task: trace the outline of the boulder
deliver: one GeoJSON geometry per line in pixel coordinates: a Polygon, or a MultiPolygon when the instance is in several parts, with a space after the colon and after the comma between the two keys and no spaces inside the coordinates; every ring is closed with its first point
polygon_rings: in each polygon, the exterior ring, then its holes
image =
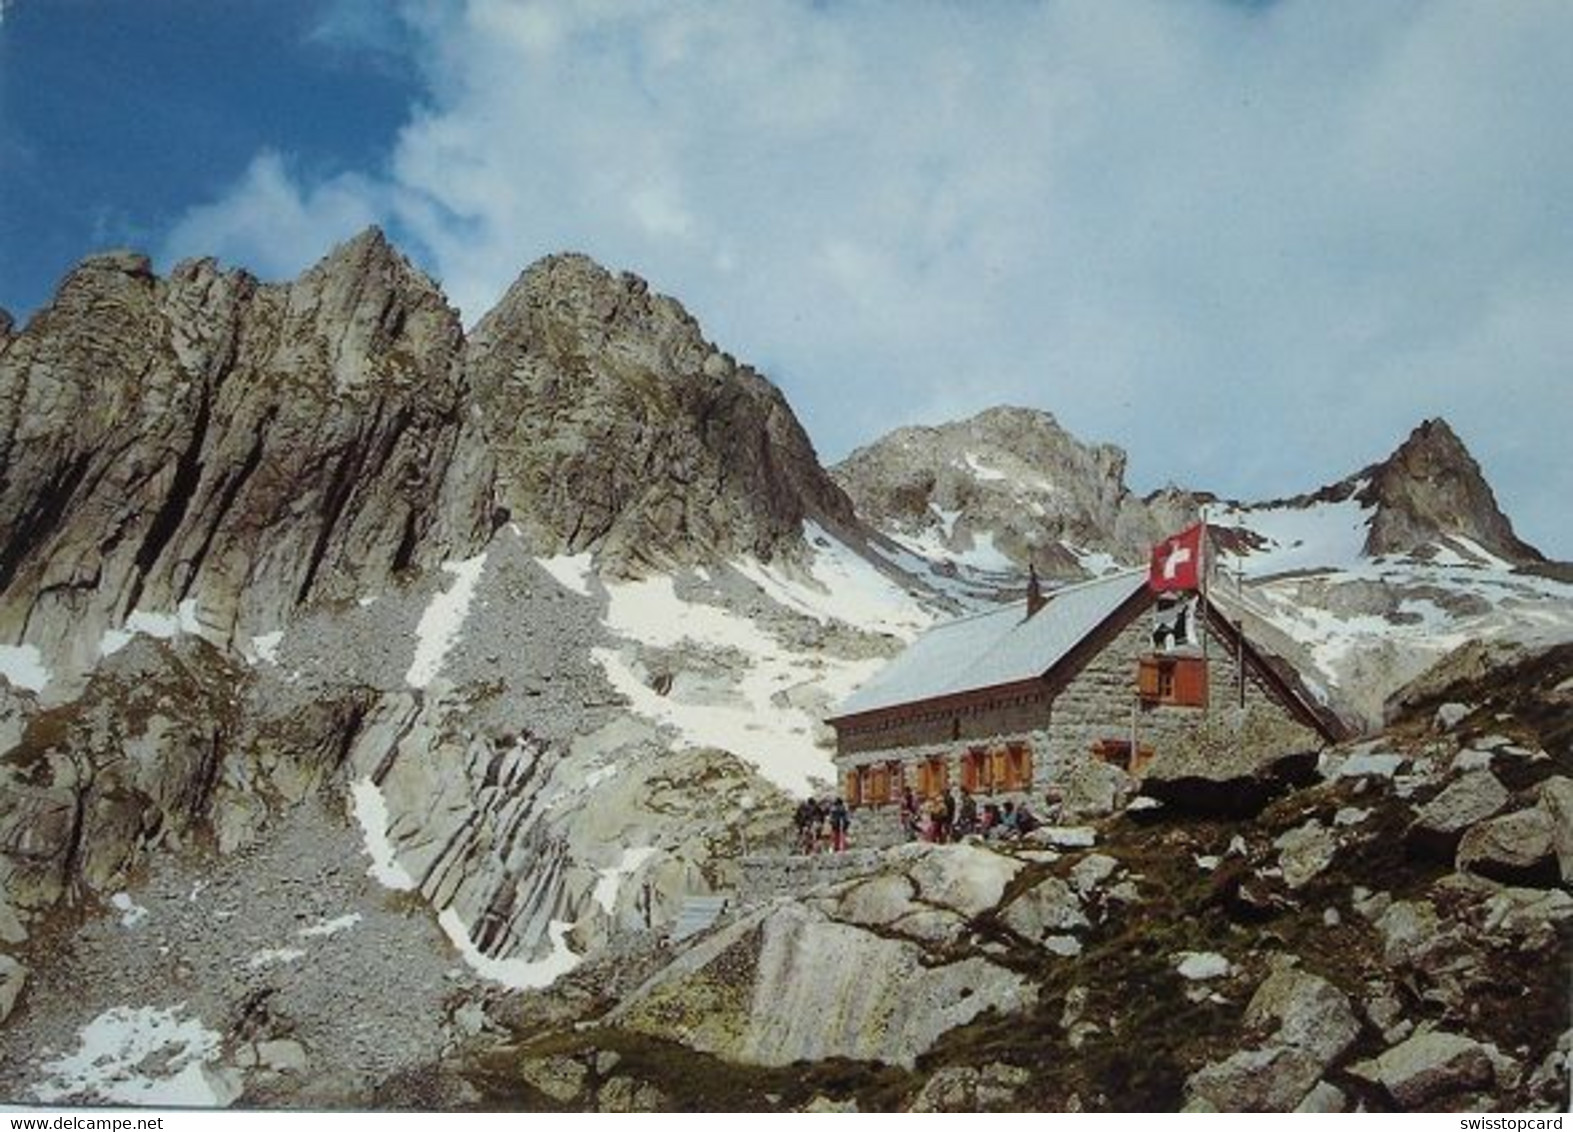
{"type": "Polygon", "coordinates": [[[907,870],[907,874],[916,885],[919,899],[968,917],[975,916],[995,906],[1001,898],[1006,887],[1023,866],[1020,861],[982,846],[959,844],[948,846],[924,846],[918,861],[907,870]]]}
{"type": "Polygon", "coordinates": [[[0,1024],[9,1018],[24,987],[28,976],[27,968],[10,955],[0,954],[0,1024]]]}
{"type": "Polygon", "coordinates": [[[1358,750],[1342,760],[1328,759],[1323,769],[1325,777],[1334,779],[1341,778],[1393,778],[1401,767],[1408,761],[1404,756],[1392,752],[1358,750]]]}
{"type": "Polygon", "coordinates": [[[1341,1113],[1347,1110],[1347,1098],[1342,1090],[1324,1080],[1317,1084],[1293,1110],[1300,1113],[1341,1113]]]}
{"type": "Polygon", "coordinates": [[[1280,851],[1279,862],[1285,884],[1291,889],[1299,888],[1324,871],[1332,862],[1337,852],[1338,844],[1333,832],[1319,821],[1313,819],[1305,824],[1285,833],[1275,840],[1274,844],[1280,851]]]}
{"type": "Polygon", "coordinates": [[[1184,1111],[1255,1112],[1287,1112],[1299,1106],[1320,1077],[1323,1067],[1314,1055],[1291,1046],[1274,1044],[1262,1049],[1242,1050],[1219,1062],[1205,1066],[1186,1081],[1184,1111]]]}
{"type": "Polygon", "coordinates": [[[1035,829],[1023,839],[1031,843],[1053,846],[1059,848],[1089,848],[1097,843],[1097,831],[1091,826],[1052,826],[1046,825],[1035,829]]]}
{"type": "Polygon", "coordinates": [[[617,1076],[605,1082],[597,1093],[597,1111],[607,1113],[638,1113],[663,1111],[669,1104],[668,1099],[662,1091],[650,1082],[626,1076],[617,1076]]]}
{"type": "Polygon", "coordinates": [[[1021,894],[1004,909],[1001,919],[1005,926],[1032,942],[1041,942],[1048,933],[1060,934],[1090,927],[1079,897],[1065,881],[1056,877],[1049,877],[1021,894]]]}
{"type": "Polygon", "coordinates": [[[1545,780],[1540,787],[1539,804],[1551,820],[1553,845],[1557,858],[1561,880],[1565,884],[1573,884],[1573,780],[1560,775],[1545,780]]]}
{"type": "Polygon", "coordinates": [[[1441,940],[1440,921],[1435,907],[1428,901],[1401,901],[1392,903],[1376,918],[1375,925],[1383,940],[1384,958],[1388,966],[1419,966],[1436,948],[1441,940]]]}
{"type": "Polygon", "coordinates": [[[308,1061],[306,1050],[299,1042],[288,1039],[277,1039],[259,1042],[255,1047],[257,1061],[262,1067],[280,1072],[302,1073],[307,1069],[308,1061]]]}
{"type": "MultiPolygon", "coordinates": [[[[1291,787],[1309,784],[1316,779],[1318,751],[1272,750],[1264,756],[1254,744],[1242,743],[1237,736],[1222,744],[1199,743],[1196,748],[1157,760],[1142,780],[1142,793],[1184,813],[1206,816],[1242,817],[1255,815],[1272,799],[1291,787]]],[[[1249,721],[1240,725],[1249,730],[1249,721]]]]}
{"type": "Polygon", "coordinates": [[[964,1066],[946,1066],[936,1071],[923,1085],[911,1103],[910,1112],[965,1112],[1012,1111],[1019,1107],[1015,1099],[1017,1091],[1031,1079],[1028,1069],[1002,1063],[993,1063],[982,1067],[964,1066]]]}
{"type": "Polygon", "coordinates": [[[1182,952],[1177,963],[1177,970],[1181,977],[1188,981],[1205,981],[1226,977],[1232,972],[1233,968],[1227,957],[1213,952],[1182,952]]]}
{"type": "Polygon", "coordinates": [[[1504,1059],[1495,1049],[1464,1036],[1440,1030],[1432,1030],[1415,1034],[1374,1059],[1350,1066],[1348,1070],[1353,1077],[1384,1087],[1396,1103],[1407,1109],[1418,1109],[1432,1105],[1448,1095],[1492,1087],[1496,1080],[1498,1063],[1504,1059]]]}
{"type": "Polygon", "coordinates": [[[1078,893],[1085,897],[1116,872],[1120,863],[1114,858],[1104,854],[1092,853],[1082,858],[1071,870],[1071,882],[1078,893]]]}
{"type": "Polygon", "coordinates": [[[1360,1024],[1346,996],[1325,978],[1286,964],[1279,964],[1258,988],[1247,1007],[1244,1021],[1249,1028],[1275,1027],[1272,1042],[1303,1050],[1320,1060],[1324,1069],[1345,1052],[1358,1036],[1360,1024]]]}
{"type": "Polygon", "coordinates": [[[1467,704],[1456,702],[1447,702],[1438,706],[1433,718],[1434,727],[1440,731],[1449,731],[1453,729],[1467,717],[1473,709],[1467,704]]]}
{"type": "Polygon", "coordinates": [[[588,1067],[579,1059],[558,1055],[542,1057],[525,1057],[519,1064],[518,1072],[525,1083],[557,1102],[566,1104],[576,1100],[582,1093],[588,1077],[588,1067]]]}
{"type": "Polygon", "coordinates": [[[1028,1008],[1036,1001],[1036,989],[1019,976],[977,956],[933,966],[922,946],[828,919],[820,911],[792,902],[782,902],[756,911],[713,933],[631,992],[608,1017],[608,1022],[661,1038],[680,1032],[688,1046],[747,1064],[782,1066],[796,1061],[843,1057],[910,1067],[942,1034],[990,1009],[1006,1013],[1028,1008]]]}
{"type": "Polygon", "coordinates": [[[1066,819],[1083,820],[1107,816],[1121,807],[1136,787],[1136,780],[1118,766],[1099,760],[1090,760],[1078,766],[1067,774],[1061,786],[1062,797],[1061,812],[1066,819]]]}
{"type": "Polygon", "coordinates": [[[1470,827],[1460,839],[1456,857],[1456,868],[1510,884],[1548,887],[1558,884],[1560,874],[1554,844],[1555,831],[1553,820],[1544,809],[1536,807],[1496,817],[1470,827]]]}
{"type": "Polygon", "coordinates": [[[1469,827],[1495,815],[1508,805],[1511,795],[1489,770],[1477,770],[1462,775],[1420,808],[1408,831],[1409,840],[1418,847],[1444,857],[1451,857],[1464,831],[1469,827]]]}

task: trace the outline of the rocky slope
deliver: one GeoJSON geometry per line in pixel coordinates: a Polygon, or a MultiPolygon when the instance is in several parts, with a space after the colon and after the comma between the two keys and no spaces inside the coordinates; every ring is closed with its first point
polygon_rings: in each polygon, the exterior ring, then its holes
{"type": "MultiPolygon", "coordinates": [[[[796,791],[827,766],[816,712],[894,648],[894,639],[819,611],[837,583],[877,587],[906,633],[932,617],[847,544],[863,537],[777,390],[709,345],[680,306],[579,257],[556,257],[532,268],[468,340],[438,289],[372,230],[338,249],[295,282],[272,285],[195,260],[158,279],[144,258],[123,252],[86,261],[0,356],[0,783],[0,939],[11,1050],[37,1051],[75,1028],[196,1027],[250,1047],[221,1024],[272,976],[210,988],[201,1017],[177,1019],[138,937],[110,934],[93,975],[126,1009],[72,998],[47,966],[59,940],[209,854],[216,874],[301,832],[292,815],[321,799],[401,914],[442,930],[429,962],[470,967],[475,979],[517,988],[549,982],[626,933],[671,925],[687,897],[729,885],[738,844],[782,827],[796,791]],[[686,560],[709,568],[640,580],[628,574],[686,560]]],[[[257,1062],[255,1049],[205,1085],[204,1099],[371,1096],[365,1072],[320,1055],[310,1087],[257,1062]]],[[[284,881],[259,912],[286,922],[323,861],[304,843],[300,860],[276,852],[284,881]]],[[[316,1037],[349,1003],[330,995],[313,1008],[292,997],[290,1026],[316,1037]]],[[[3,1072],[7,1095],[42,1097],[38,1057],[18,1053],[3,1072]]],[[[345,986],[355,1008],[404,1031],[409,1021],[373,990],[345,986]]],[[[403,1074],[436,1048],[415,1042],[378,1072],[403,1074]]],[[[61,1095],[111,1097],[85,1078],[61,1095]]],[[[343,947],[376,949],[371,934],[348,934],[343,947]]]]}
{"type": "Polygon", "coordinates": [[[521,1032],[515,1044],[482,1055],[476,1080],[493,1098],[523,1094],[542,1107],[750,1108],[981,1110],[1405,1111],[1560,1110],[1568,1101],[1570,1047],[1568,965],[1573,956],[1573,778],[1566,726],[1573,653],[1567,646],[1528,652],[1503,671],[1439,678],[1410,692],[1390,734],[1325,752],[1312,782],[1229,819],[1189,811],[1179,798],[1153,809],[1104,800],[1017,844],[912,845],[806,861],[697,943],[628,963],[625,979],[579,972],[578,1006],[555,1026],[521,1032]]]}

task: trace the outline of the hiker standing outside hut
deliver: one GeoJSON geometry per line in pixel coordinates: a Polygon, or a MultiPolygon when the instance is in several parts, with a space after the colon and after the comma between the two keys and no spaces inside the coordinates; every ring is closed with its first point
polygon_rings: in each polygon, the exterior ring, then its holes
{"type": "Polygon", "coordinates": [[[943,805],[942,818],[938,840],[942,843],[947,843],[958,839],[956,835],[956,823],[958,811],[958,803],[954,786],[943,795],[943,805]]]}
{"type": "Polygon", "coordinates": [[[831,834],[831,850],[838,853],[846,851],[848,833],[851,817],[843,798],[837,797],[832,804],[829,815],[829,823],[831,834]]]}
{"type": "Polygon", "coordinates": [[[956,833],[958,839],[975,833],[978,820],[978,812],[976,800],[970,790],[963,787],[962,792],[962,798],[957,818],[956,833]]]}
{"type": "Polygon", "coordinates": [[[915,795],[910,785],[904,787],[900,810],[900,819],[907,841],[916,840],[919,832],[919,806],[915,795]]]}

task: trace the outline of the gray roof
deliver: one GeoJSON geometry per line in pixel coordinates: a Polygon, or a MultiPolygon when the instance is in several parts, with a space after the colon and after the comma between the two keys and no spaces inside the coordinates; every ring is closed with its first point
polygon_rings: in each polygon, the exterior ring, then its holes
{"type": "Polygon", "coordinates": [[[836,708],[836,718],[1039,677],[1065,657],[1068,652],[1147,584],[1147,571],[1138,569],[1049,593],[1048,602],[1033,618],[1025,619],[1022,603],[948,622],[930,629],[836,708]]]}

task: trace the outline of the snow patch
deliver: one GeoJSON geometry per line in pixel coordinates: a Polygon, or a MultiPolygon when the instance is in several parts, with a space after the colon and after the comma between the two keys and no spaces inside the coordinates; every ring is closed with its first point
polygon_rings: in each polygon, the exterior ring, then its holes
{"type": "Polygon", "coordinates": [[[304,938],[326,937],[354,927],[362,918],[361,913],[350,913],[331,920],[325,921],[299,929],[297,935],[304,938]]]}
{"type": "Polygon", "coordinates": [[[148,909],[135,903],[132,897],[126,892],[114,893],[109,902],[120,914],[120,922],[123,927],[129,928],[133,927],[148,915],[148,909]]]}
{"type": "Polygon", "coordinates": [[[256,970],[275,965],[287,965],[295,962],[306,956],[306,951],[298,948],[279,948],[262,950],[255,952],[248,958],[247,965],[248,969],[256,970]]]}
{"type": "Polygon", "coordinates": [[[379,788],[370,778],[357,779],[351,786],[355,817],[362,829],[366,851],[373,861],[367,872],[386,888],[397,891],[411,891],[417,887],[416,882],[398,861],[396,853],[387,836],[388,811],[385,800],[379,788]]]}
{"type": "Polygon", "coordinates": [[[1015,564],[996,546],[994,533],[990,531],[974,532],[971,549],[954,556],[959,563],[987,573],[1011,573],[1017,570],[1015,564]]]}
{"type": "Polygon", "coordinates": [[[589,596],[588,580],[591,574],[592,554],[587,551],[577,555],[561,555],[549,558],[537,558],[536,562],[566,589],[584,596],[589,596]]]}
{"type": "Polygon", "coordinates": [[[834,535],[812,521],[804,521],[803,537],[812,555],[807,579],[792,574],[784,567],[748,560],[735,561],[732,566],[783,606],[806,614],[821,623],[838,621],[872,632],[889,632],[908,641],[932,622],[933,617],[911,594],[834,535]]]}
{"type": "Polygon", "coordinates": [[[1241,557],[1224,556],[1222,564],[1229,570],[1242,569],[1247,579],[1302,570],[1351,568],[1360,565],[1373,509],[1362,507],[1353,495],[1343,502],[1244,510],[1238,513],[1239,525],[1263,539],[1266,545],[1241,557]]]}
{"type": "Polygon", "coordinates": [[[553,951],[542,960],[498,959],[484,955],[474,944],[468,929],[456,909],[451,906],[439,913],[438,922],[470,968],[482,977],[513,989],[534,989],[548,986],[559,977],[573,970],[582,958],[567,945],[566,937],[573,925],[566,921],[552,920],[547,927],[553,951]]]}
{"type": "Polygon", "coordinates": [[[184,1003],[168,1009],[117,1007],[100,1014],[79,1031],[79,1049],[74,1054],[36,1066],[45,1078],[32,1087],[33,1096],[47,1105],[71,1098],[83,1098],[95,1102],[164,1108],[187,1107],[222,1107],[234,1101],[239,1092],[205,1068],[218,1058],[221,1035],[204,1027],[198,1019],[181,1019],[184,1003]]]}
{"type": "Polygon", "coordinates": [[[201,626],[197,616],[197,603],[194,598],[181,601],[174,613],[159,613],[140,610],[135,611],[126,619],[121,628],[106,630],[100,640],[99,652],[101,657],[107,657],[118,651],[139,634],[162,640],[170,640],[184,634],[200,635],[201,626]]]}
{"type": "Polygon", "coordinates": [[[953,537],[954,528],[962,513],[961,509],[946,510],[931,502],[929,506],[930,511],[938,517],[942,526],[944,538],[948,540],[953,537]]]}
{"type": "Polygon", "coordinates": [[[1004,481],[1009,478],[1005,473],[982,462],[979,456],[970,452],[963,455],[964,465],[972,472],[976,480],[982,482],[995,482],[1004,481]]]}
{"type": "Polygon", "coordinates": [[[270,664],[277,664],[278,651],[284,636],[283,630],[279,630],[271,633],[255,636],[251,640],[251,650],[255,660],[270,664]]]}
{"type": "Polygon", "coordinates": [[[426,688],[439,672],[447,654],[458,639],[487,556],[484,552],[468,560],[444,563],[442,569],[454,577],[454,582],[447,590],[435,596],[424,611],[416,628],[417,642],[413,661],[405,677],[406,683],[415,688],[426,688]]]}
{"type": "Polygon", "coordinates": [[[815,743],[819,709],[794,703],[791,692],[809,684],[826,705],[844,697],[886,663],[883,659],[847,660],[788,649],[755,622],[721,607],[679,599],[671,576],[658,576],[635,582],[608,584],[607,628],[614,634],[647,646],[670,647],[688,641],[701,648],[735,650],[741,657],[727,691],[732,703],[686,702],[681,694],[659,695],[633,669],[630,649],[596,648],[591,654],[637,715],[675,729],[681,742],[691,747],[720,747],[749,763],[771,781],[800,797],[810,792],[814,778],[835,781],[829,752],[815,743]]]}
{"type": "Polygon", "coordinates": [[[1100,577],[1122,571],[1128,567],[1121,563],[1111,554],[1101,551],[1089,551],[1066,544],[1066,548],[1076,559],[1079,565],[1093,577],[1100,577]]]}
{"type": "Polygon", "coordinates": [[[35,645],[0,645],[0,674],[14,686],[36,693],[41,692],[51,679],[51,675],[44,663],[40,650],[35,645]]]}
{"type": "Polygon", "coordinates": [[[637,871],[657,851],[652,847],[624,848],[619,863],[609,868],[599,870],[599,878],[591,895],[608,915],[613,914],[617,898],[624,879],[637,871]]]}

